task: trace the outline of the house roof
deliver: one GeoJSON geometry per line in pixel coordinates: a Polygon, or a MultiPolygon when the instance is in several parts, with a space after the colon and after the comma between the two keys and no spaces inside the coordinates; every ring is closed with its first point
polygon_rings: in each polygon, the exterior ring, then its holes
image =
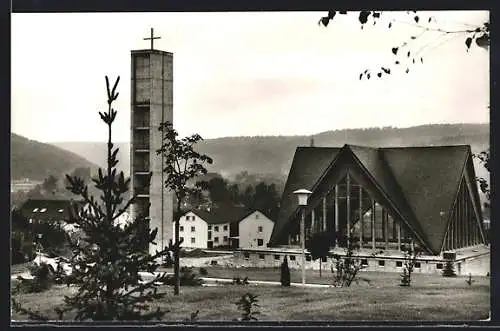
{"type": "MultiPolygon", "coordinates": [[[[449,213],[461,180],[466,162],[472,162],[470,155],[470,146],[466,145],[427,147],[412,147],[376,148],[348,145],[344,145],[343,149],[352,153],[380,188],[397,207],[403,216],[424,239],[426,243],[433,252],[439,252],[446,230],[448,217],[439,216],[441,212],[449,213]]],[[[298,147],[295,154],[282,198],[280,212],[271,239],[271,244],[277,243],[285,225],[297,208],[297,201],[291,192],[300,188],[312,188],[334,164],[335,157],[341,149],[333,148],[298,147]]],[[[470,173],[470,178],[475,178],[474,173],[470,173]]]]}
{"type": "Polygon", "coordinates": [[[249,210],[243,207],[221,207],[215,208],[209,211],[202,209],[194,209],[187,211],[184,215],[190,212],[195,214],[204,220],[208,224],[214,224],[235,223],[240,221],[244,216],[249,214],[249,210]]]}
{"type": "Polygon", "coordinates": [[[83,205],[83,202],[64,198],[44,198],[42,199],[29,199],[21,206],[20,211],[25,218],[31,219],[35,219],[52,221],[67,220],[69,219],[69,208],[72,202],[75,202],[79,204],[83,205]]]}

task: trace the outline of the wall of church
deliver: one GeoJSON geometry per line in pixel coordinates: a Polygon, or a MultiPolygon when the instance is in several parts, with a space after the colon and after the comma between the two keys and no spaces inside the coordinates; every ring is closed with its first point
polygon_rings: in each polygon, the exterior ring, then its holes
{"type": "MultiPolygon", "coordinates": [[[[286,254],[290,269],[301,269],[302,263],[302,256],[299,250],[268,249],[266,250],[243,250],[235,253],[234,260],[236,265],[248,268],[252,267],[257,268],[279,268],[286,254]]],[[[364,266],[363,271],[378,272],[388,272],[401,273],[403,270],[404,259],[399,252],[387,253],[374,257],[367,254],[359,258],[364,266]]],[[[480,253],[462,257],[456,260],[454,264],[457,275],[462,276],[466,276],[470,274],[473,276],[486,276],[490,271],[489,265],[490,257],[489,250],[485,250],[480,253]]],[[[415,273],[436,274],[441,274],[447,261],[438,256],[421,256],[417,261],[414,271],[415,273]]],[[[312,261],[307,253],[305,266],[306,270],[319,270],[320,266],[319,260],[312,261]]],[[[332,267],[335,267],[334,260],[330,259],[325,259],[321,264],[322,270],[330,273],[332,267]]]]}

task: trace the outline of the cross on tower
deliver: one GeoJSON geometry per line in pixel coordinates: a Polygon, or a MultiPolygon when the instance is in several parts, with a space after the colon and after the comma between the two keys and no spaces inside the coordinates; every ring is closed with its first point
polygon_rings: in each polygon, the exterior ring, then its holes
{"type": "Polygon", "coordinates": [[[151,44],[151,50],[155,49],[154,48],[153,45],[154,39],[161,39],[161,37],[154,37],[154,30],[155,29],[151,28],[150,37],[148,38],[142,38],[145,40],[150,40],[151,44]]]}

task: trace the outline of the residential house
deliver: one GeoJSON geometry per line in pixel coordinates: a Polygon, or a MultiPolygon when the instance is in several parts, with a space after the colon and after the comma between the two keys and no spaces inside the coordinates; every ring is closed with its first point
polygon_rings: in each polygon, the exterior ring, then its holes
{"type": "Polygon", "coordinates": [[[262,212],[258,210],[253,210],[245,214],[234,223],[233,224],[232,229],[234,229],[231,234],[231,248],[260,248],[267,247],[274,227],[274,222],[262,212]]]}
{"type": "Polygon", "coordinates": [[[20,211],[23,216],[27,219],[30,224],[38,224],[46,222],[57,222],[62,224],[69,220],[69,215],[71,203],[76,203],[81,206],[83,205],[83,201],[77,201],[66,198],[52,197],[54,198],[49,198],[29,199],[21,206],[20,211]]]}
{"type": "MultiPolygon", "coordinates": [[[[184,241],[181,247],[192,248],[202,248],[207,249],[218,247],[229,247],[230,243],[230,237],[231,229],[234,225],[241,217],[245,212],[243,208],[235,207],[221,207],[214,209],[196,209],[186,212],[180,219],[179,226],[180,228],[179,235],[184,241]]],[[[175,223],[173,229],[175,233],[175,223]]]]}

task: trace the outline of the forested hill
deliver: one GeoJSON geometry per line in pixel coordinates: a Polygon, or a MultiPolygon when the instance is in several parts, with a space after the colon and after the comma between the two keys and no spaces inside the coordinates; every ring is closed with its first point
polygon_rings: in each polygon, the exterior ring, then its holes
{"type": "MultiPolygon", "coordinates": [[[[232,177],[241,172],[246,171],[251,174],[272,174],[278,176],[286,176],[290,167],[296,146],[310,146],[311,136],[258,136],[256,137],[228,137],[213,139],[208,139],[200,143],[198,148],[200,152],[207,154],[213,158],[214,162],[209,170],[221,174],[226,177],[232,177]]],[[[314,135],[314,146],[341,146],[345,143],[378,147],[443,145],[464,144],[470,144],[474,153],[489,148],[489,124],[444,124],[442,125],[425,125],[406,128],[393,128],[389,127],[379,128],[338,130],[319,133],[314,135]]],[[[72,151],[101,166],[105,164],[106,148],[105,143],[80,143],[65,142],[53,144],[59,147],[72,151]]],[[[120,150],[119,156],[121,169],[129,173],[129,143],[118,143],[120,150]]]]}
{"type": "Polygon", "coordinates": [[[67,173],[71,173],[75,168],[82,167],[89,167],[94,170],[97,166],[80,155],[74,153],[56,146],[28,139],[22,136],[11,133],[11,179],[15,180],[27,178],[34,180],[42,181],[50,175],[60,177],[67,173]]]}

